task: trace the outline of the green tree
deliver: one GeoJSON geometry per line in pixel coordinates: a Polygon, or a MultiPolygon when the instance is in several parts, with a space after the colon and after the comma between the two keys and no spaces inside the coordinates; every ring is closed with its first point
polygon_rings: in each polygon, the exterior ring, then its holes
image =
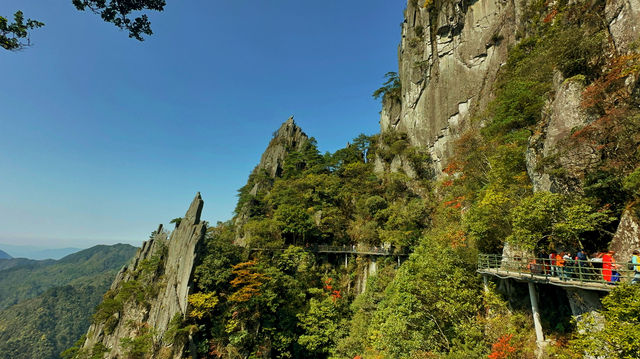
{"type": "Polygon", "coordinates": [[[311,293],[319,294],[318,298],[312,298],[309,302],[309,308],[306,312],[298,314],[300,322],[300,326],[305,332],[298,337],[298,343],[307,349],[309,352],[319,354],[328,354],[335,345],[338,339],[345,335],[345,328],[342,322],[345,318],[341,308],[342,304],[341,300],[324,293],[322,289],[311,289],[311,293]]]}
{"type": "Polygon", "coordinates": [[[512,210],[511,214],[513,225],[513,232],[506,240],[528,249],[534,249],[547,244],[577,246],[581,248],[580,237],[582,233],[599,230],[604,225],[614,220],[607,208],[595,209],[585,198],[577,198],[573,199],[567,196],[546,192],[538,192],[523,200],[521,204],[512,210]]]}
{"type": "Polygon", "coordinates": [[[400,268],[393,282],[386,290],[385,297],[380,303],[369,328],[369,336],[374,349],[390,358],[413,358],[438,353],[449,353],[454,347],[456,342],[460,344],[465,342],[468,325],[473,325],[481,304],[480,286],[475,275],[474,252],[466,247],[453,248],[441,240],[445,233],[433,232],[421,239],[422,243],[408,260],[400,268]]]}
{"type": "Polygon", "coordinates": [[[140,41],[144,41],[143,35],[151,35],[152,31],[150,26],[150,22],[146,13],[136,17],[132,17],[132,13],[148,11],[163,11],[166,4],[165,0],[138,0],[134,1],[104,0],[72,0],[74,6],[81,11],[89,10],[96,14],[100,15],[104,21],[113,23],[118,28],[128,31],[130,38],[134,38],[140,41]]]}
{"type": "Polygon", "coordinates": [[[17,11],[14,15],[14,20],[11,24],[7,18],[0,16],[0,46],[6,50],[14,51],[22,49],[30,45],[29,30],[30,30],[44,26],[42,22],[30,19],[25,19],[22,11],[17,11]]]}
{"type": "Polygon", "coordinates": [[[376,99],[384,98],[386,97],[399,99],[401,90],[401,83],[397,72],[387,72],[384,76],[386,80],[381,87],[374,92],[372,96],[376,99]]]}
{"type": "Polygon", "coordinates": [[[274,218],[278,223],[283,235],[291,241],[288,243],[296,243],[296,241],[301,241],[303,242],[313,234],[315,229],[315,225],[310,215],[301,206],[287,205],[282,205],[275,211],[274,218]]]}
{"type": "MultiPolygon", "coordinates": [[[[143,36],[152,34],[151,24],[147,14],[148,11],[163,11],[166,4],[165,0],[142,0],[130,1],[108,0],[72,0],[73,5],[80,11],[88,10],[98,15],[106,22],[112,23],[117,27],[128,32],[129,37],[141,41],[145,40],[143,36]],[[140,14],[138,17],[132,14],[140,14]]],[[[23,11],[17,11],[14,15],[14,22],[10,23],[7,18],[0,16],[0,46],[6,50],[14,51],[22,49],[30,45],[29,31],[44,26],[44,23],[36,20],[28,19],[24,19],[23,11]]]]}

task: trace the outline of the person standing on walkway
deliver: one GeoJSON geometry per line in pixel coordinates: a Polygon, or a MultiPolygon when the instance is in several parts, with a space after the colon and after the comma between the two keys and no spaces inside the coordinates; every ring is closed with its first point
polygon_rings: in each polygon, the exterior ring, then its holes
{"type": "Polygon", "coordinates": [[[543,274],[548,275],[549,273],[548,259],[548,255],[546,252],[546,250],[542,249],[538,256],[539,260],[538,259],[540,266],[541,264],[541,269],[543,274]]]}
{"type": "Polygon", "coordinates": [[[634,274],[631,283],[636,284],[636,283],[640,283],[640,251],[634,249],[633,254],[631,259],[631,263],[636,264],[638,264],[633,266],[634,274]]]}
{"type": "Polygon", "coordinates": [[[615,258],[614,260],[613,256],[615,253],[615,251],[607,251],[609,252],[603,254],[602,257],[602,274],[603,280],[607,282],[611,282],[612,280],[612,270],[615,269],[615,258]]]}
{"type": "Polygon", "coordinates": [[[579,250],[576,255],[576,260],[578,264],[577,269],[578,267],[579,279],[582,281],[584,279],[584,275],[585,269],[587,266],[587,258],[583,250],[579,250]]]}
{"type": "Polygon", "coordinates": [[[556,267],[556,253],[555,251],[551,251],[550,255],[549,253],[549,258],[550,266],[551,276],[556,276],[557,272],[556,267]]]}
{"type": "Polygon", "coordinates": [[[560,279],[566,280],[565,271],[565,262],[564,255],[565,257],[565,252],[559,252],[561,253],[557,254],[555,258],[556,270],[560,279]]]}
{"type": "Polygon", "coordinates": [[[564,273],[563,271],[564,276],[564,280],[568,280],[571,276],[573,271],[573,266],[572,261],[571,254],[572,253],[568,252],[563,255],[564,265],[564,273]]]}

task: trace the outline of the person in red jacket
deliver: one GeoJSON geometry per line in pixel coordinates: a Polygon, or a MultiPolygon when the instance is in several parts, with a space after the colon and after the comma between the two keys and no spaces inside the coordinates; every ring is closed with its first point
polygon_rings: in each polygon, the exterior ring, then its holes
{"type": "Polygon", "coordinates": [[[615,251],[609,251],[602,255],[602,276],[604,281],[608,282],[612,282],[613,276],[613,272],[617,267],[614,256],[615,251]]]}

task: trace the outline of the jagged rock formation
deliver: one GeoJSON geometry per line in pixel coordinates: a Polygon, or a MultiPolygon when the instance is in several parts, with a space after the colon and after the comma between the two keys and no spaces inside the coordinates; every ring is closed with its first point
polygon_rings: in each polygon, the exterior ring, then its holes
{"type": "MultiPolygon", "coordinates": [[[[292,115],[288,120],[284,122],[276,132],[263,153],[260,161],[250,175],[246,185],[241,190],[241,197],[244,191],[250,197],[254,198],[261,193],[268,192],[275,178],[281,177],[285,160],[288,154],[295,151],[300,151],[305,143],[309,140],[308,136],[296,124],[292,115]]],[[[238,203],[237,213],[234,222],[238,231],[237,234],[236,244],[241,245],[245,245],[245,235],[242,231],[242,226],[250,217],[250,210],[251,202],[238,203]]]]}
{"type": "MultiPolygon", "coordinates": [[[[405,133],[410,144],[427,150],[431,157],[433,172],[436,178],[442,176],[442,170],[453,156],[455,141],[466,130],[483,126],[483,113],[492,99],[499,70],[507,62],[508,48],[517,43],[516,32],[526,1],[477,0],[425,1],[408,0],[398,57],[399,65],[400,91],[384,98],[380,121],[381,133],[405,133]]],[[[597,148],[570,141],[574,132],[597,120],[582,107],[585,88],[583,75],[565,79],[557,70],[541,118],[530,138],[526,158],[527,170],[535,191],[544,191],[581,194],[584,175],[600,163],[602,155],[597,148]]],[[[607,57],[631,52],[637,44],[640,27],[640,0],[607,0],[605,10],[608,28],[614,47],[607,57]]],[[[626,263],[634,246],[640,245],[638,220],[627,211],[623,217],[611,248],[620,252],[617,258],[626,263]]],[[[600,309],[598,295],[584,291],[570,289],[567,293],[574,317],[600,309]]],[[[376,171],[403,171],[410,177],[414,177],[409,161],[400,154],[391,159],[376,158],[376,171]]],[[[636,78],[630,75],[626,82],[629,93],[640,94],[636,78]]],[[[503,255],[527,255],[520,250],[505,244],[503,255]]]]}
{"type": "Polygon", "coordinates": [[[586,313],[592,313],[595,311],[601,310],[602,306],[600,300],[600,292],[594,291],[588,291],[583,289],[571,288],[566,288],[567,296],[573,316],[575,317],[579,317],[586,313]]]}
{"type": "Polygon", "coordinates": [[[567,193],[579,189],[579,179],[583,172],[599,159],[598,155],[592,151],[592,148],[585,146],[561,146],[571,135],[575,129],[581,128],[592,120],[581,106],[582,96],[584,88],[582,79],[576,78],[564,79],[557,70],[554,75],[554,82],[553,86],[555,97],[547,103],[543,111],[542,118],[537,130],[529,139],[529,145],[526,156],[527,164],[527,171],[532,181],[534,191],[546,191],[567,193]],[[552,176],[543,164],[550,159],[562,170],[563,176],[552,176]]]}
{"type": "MultiPolygon", "coordinates": [[[[302,145],[308,140],[308,136],[296,124],[292,115],[288,120],[283,123],[279,129],[275,132],[273,137],[262,155],[259,163],[255,168],[252,173],[257,173],[263,171],[273,178],[280,177],[282,173],[283,165],[287,155],[293,151],[298,151],[302,149],[302,145]]],[[[251,191],[253,193],[257,192],[259,184],[255,183],[251,191]]]]}
{"type": "Polygon", "coordinates": [[[440,174],[442,168],[451,156],[455,139],[468,127],[470,118],[486,107],[491,98],[492,87],[500,67],[507,61],[507,46],[514,43],[520,2],[495,0],[430,2],[435,4],[424,7],[422,1],[409,0],[402,29],[402,39],[399,49],[399,75],[402,85],[400,99],[386,98],[383,104],[380,122],[382,132],[393,129],[407,133],[411,144],[428,149],[433,161],[436,175],[440,174]]]}
{"type": "Polygon", "coordinates": [[[185,216],[169,237],[162,225],[153,233],[152,238],[145,242],[131,262],[119,272],[103,302],[98,308],[94,321],[89,330],[83,348],[84,354],[94,354],[98,351],[104,351],[106,358],[117,358],[126,357],[127,350],[126,340],[141,340],[159,357],[168,358],[180,358],[183,350],[181,343],[174,345],[163,338],[173,318],[178,315],[182,317],[186,314],[193,267],[205,235],[206,224],[199,220],[204,203],[198,192],[185,216]]]}
{"type": "Polygon", "coordinates": [[[640,220],[633,209],[628,209],[623,214],[615,235],[610,245],[610,249],[616,251],[615,257],[619,263],[623,264],[629,261],[631,258],[633,250],[640,250],[640,220]]]}
{"type": "Polygon", "coordinates": [[[633,43],[638,40],[638,33],[640,33],[640,1],[636,0],[608,0],[605,9],[606,18],[608,25],[609,31],[613,38],[617,52],[624,54],[630,51],[633,43]]]}

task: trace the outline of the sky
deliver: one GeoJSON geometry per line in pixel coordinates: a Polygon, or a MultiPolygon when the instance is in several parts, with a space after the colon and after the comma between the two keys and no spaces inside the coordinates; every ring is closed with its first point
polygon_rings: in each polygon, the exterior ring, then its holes
{"type": "Polygon", "coordinates": [[[9,16],[17,10],[47,25],[31,32],[31,46],[19,52],[0,51],[2,94],[0,98],[0,243],[58,248],[69,247],[87,248],[96,244],[130,243],[138,246],[160,224],[183,215],[198,190],[205,201],[203,219],[213,223],[230,219],[237,200],[237,190],[245,184],[275,130],[291,115],[307,134],[317,139],[320,150],[333,152],[361,133],[378,133],[380,104],[370,94],[382,84],[385,72],[397,70],[397,50],[405,0],[328,0],[320,2],[286,0],[264,1],[168,0],[164,12],[150,14],[154,34],[141,43],[91,13],[77,11],[69,0],[1,0],[0,15],[9,16]]]}

